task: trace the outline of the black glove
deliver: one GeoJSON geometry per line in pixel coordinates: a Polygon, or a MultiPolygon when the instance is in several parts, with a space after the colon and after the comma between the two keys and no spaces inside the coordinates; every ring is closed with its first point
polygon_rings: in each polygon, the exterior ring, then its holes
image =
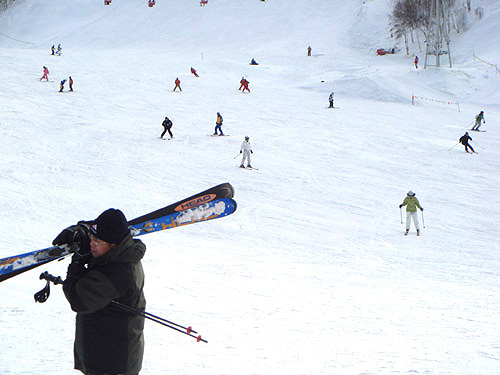
{"type": "Polygon", "coordinates": [[[240,150],[240,155],[242,152],[242,150],[240,150]]]}
{"type": "Polygon", "coordinates": [[[403,205],[401,204],[400,203],[399,208],[402,208],[403,205]]]}
{"type": "Polygon", "coordinates": [[[250,151],[253,155],[253,151],[251,150],[250,151]]]}
{"type": "Polygon", "coordinates": [[[70,246],[70,247],[75,244],[77,248],[77,252],[81,255],[78,256],[84,256],[90,253],[90,238],[87,227],[83,225],[77,224],[78,225],[73,225],[65,229],[53,240],[52,244],[56,246],[66,244],[70,246]]]}
{"type": "Polygon", "coordinates": [[[423,208],[421,208],[421,211],[423,211],[423,208]]]}

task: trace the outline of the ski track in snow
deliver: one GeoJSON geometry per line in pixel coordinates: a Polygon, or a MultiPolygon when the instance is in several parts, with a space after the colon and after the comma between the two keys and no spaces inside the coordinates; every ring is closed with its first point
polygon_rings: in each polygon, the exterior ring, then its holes
{"type": "MultiPolygon", "coordinates": [[[[0,17],[0,32],[37,45],[30,49],[0,35],[0,142],[2,153],[0,168],[0,258],[47,247],[61,229],[82,219],[92,219],[109,207],[121,208],[130,220],[227,180],[234,186],[238,209],[232,216],[144,236],[147,311],[197,330],[209,344],[200,343],[148,321],[145,326],[146,347],[142,374],[264,375],[277,373],[323,375],[413,374],[488,375],[500,373],[500,272],[498,230],[500,199],[498,195],[499,169],[500,78],[493,69],[473,59],[472,52],[486,60],[498,63],[499,7],[493,0],[477,1],[486,10],[482,21],[471,18],[470,30],[453,41],[454,68],[415,70],[410,55],[375,56],[375,49],[393,46],[385,24],[390,2],[381,0],[343,2],[339,0],[241,1],[210,0],[206,8],[185,0],[159,1],[153,9],[140,2],[114,0],[110,7],[84,0],[24,0],[0,17]],[[425,211],[419,214],[422,236],[404,236],[398,206],[409,189],[415,191],[425,211]],[[480,110],[486,111],[485,133],[471,134],[477,155],[465,154],[462,144],[453,147],[480,110]],[[238,154],[244,135],[249,135],[253,150],[252,163],[259,171],[240,171],[238,154]],[[163,143],[159,138],[165,114],[172,120],[174,139],[163,143]],[[232,137],[211,138],[218,110],[224,118],[223,131],[232,137]],[[75,93],[58,93],[59,82],[70,75],[75,79],[75,93]],[[411,95],[460,103],[460,107],[419,100],[411,106],[411,95]],[[48,55],[51,44],[63,43],[63,57],[48,55]],[[251,95],[238,91],[240,77],[249,79],[251,95]],[[336,111],[327,110],[328,94],[334,90],[336,111]],[[44,64],[50,69],[49,82],[39,82],[44,64]],[[176,76],[184,92],[172,92],[176,76]],[[261,65],[247,65],[253,56],[261,65]],[[304,56],[310,44],[314,56],[304,56]],[[201,77],[188,73],[192,65],[201,77]]],[[[74,317],[60,287],[52,286],[49,301],[36,305],[31,296],[45,285],[37,276],[45,270],[64,277],[68,262],[61,260],[0,283],[0,320],[3,338],[0,347],[0,375],[51,373],[55,375],[72,373],[74,317]]]]}

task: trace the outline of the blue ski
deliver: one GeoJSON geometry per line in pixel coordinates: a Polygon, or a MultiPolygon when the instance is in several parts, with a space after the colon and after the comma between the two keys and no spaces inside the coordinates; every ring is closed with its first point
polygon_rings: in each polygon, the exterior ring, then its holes
{"type": "MultiPolygon", "coordinates": [[[[212,188],[161,209],[129,221],[130,230],[133,236],[138,236],[149,233],[191,224],[223,217],[234,213],[237,207],[236,203],[232,198],[234,191],[229,182],[212,188]]],[[[67,246],[56,246],[0,259],[0,282],[27,271],[52,261],[63,258],[73,253],[77,249],[72,249],[67,246]]]]}

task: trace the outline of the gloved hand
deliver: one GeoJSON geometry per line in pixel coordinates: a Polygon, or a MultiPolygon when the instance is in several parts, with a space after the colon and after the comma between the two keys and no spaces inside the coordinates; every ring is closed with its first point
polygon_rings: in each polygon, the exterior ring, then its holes
{"type": "Polygon", "coordinates": [[[403,205],[401,204],[400,203],[399,208],[402,208],[403,205]]]}
{"type": "Polygon", "coordinates": [[[87,227],[83,225],[77,224],[64,229],[53,241],[52,244],[56,246],[66,244],[70,246],[76,244],[78,248],[77,253],[84,255],[90,254],[90,238],[87,227]]]}
{"type": "Polygon", "coordinates": [[[242,152],[242,150],[240,150],[240,155],[242,152]]]}
{"type": "Polygon", "coordinates": [[[421,208],[421,211],[423,211],[423,208],[421,208]]]}
{"type": "Polygon", "coordinates": [[[250,151],[253,155],[253,151],[251,150],[250,151]]]}

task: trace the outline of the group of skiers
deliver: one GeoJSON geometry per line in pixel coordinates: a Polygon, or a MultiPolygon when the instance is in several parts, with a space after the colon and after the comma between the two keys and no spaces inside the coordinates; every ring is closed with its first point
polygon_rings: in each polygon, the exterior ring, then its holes
{"type": "MultiPolygon", "coordinates": [[[[253,169],[251,165],[251,159],[250,155],[253,151],[250,144],[249,136],[245,136],[240,148],[240,154],[242,154],[242,160],[240,166],[241,168],[245,168],[245,161],[247,165],[246,168],[253,169]]],[[[172,121],[166,116],[162,123],[164,129],[160,136],[161,140],[168,131],[171,140],[174,136],[171,130],[173,125],[172,121]]],[[[213,136],[225,136],[222,130],[223,118],[219,111],[217,114],[216,122],[214,131],[213,136]]]]}
{"type": "Polygon", "coordinates": [[[240,81],[240,85],[239,90],[242,90],[242,92],[246,92],[244,91],[247,90],[249,94],[250,93],[249,86],[248,88],[249,82],[249,81],[244,78],[246,77],[242,77],[242,79],[240,81]]]}
{"type": "MultiPolygon", "coordinates": [[[[72,92],[73,92],[73,86],[74,82],[71,76],[69,76],[68,80],[65,79],[61,80],[60,83],[60,88],[59,92],[63,92],[64,88],[64,84],[68,81],[69,83],[69,91],[72,92]]],[[[47,67],[45,66],[43,66],[43,74],[41,78],[40,77],[40,81],[44,80],[49,81],[48,76],[50,73],[47,67]]]]}
{"type": "Polygon", "coordinates": [[[51,55],[58,55],[58,56],[62,55],[62,49],[61,44],[58,44],[57,50],[56,50],[54,45],[52,45],[51,50],[51,55]]]}
{"type": "MultiPolygon", "coordinates": [[[[246,89],[250,94],[249,85],[249,81],[243,77],[240,81],[240,85],[239,90],[243,91],[244,93],[246,89]]],[[[175,82],[174,80],[175,85],[173,91],[176,91],[178,88],[180,92],[182,92],[182,87],[181,89],[180,82],[181,84],[179,77],[176,77],[175,82]]],[[[196,70],[192,67],[190,69],[191,74],[198,78],[199,76],[196,70]]],[[[258,65],[258,62],[257,64],[253,58],[252,61],[256,63],[251,63],[251,65],[258,65]]]]}
{"type": "MultiPolygon", "coordinates": [[[[69,91],[72,92],[73,92],[73,84],[74,82],[71,76],[70,75],[68,79],[69,87],[69,91]]],[[[60,88],[59,92],[63,92],[64,88],[64,84],[65,84],[67,80],[66,79],[62,79],[60,83],[60,88]]]]}
{"type": "MultiPolygon", "coordinates": [[[[464,146],[466,152],[469,153],[469,149],[471,153],[476,153],[475,149],[468,142],[473,140],[472,139],[467,131],[464,135],[460,137],[459,142],[461,144],[464,146]]],[[[475,118],[475,123],[473,127],[472,126],[471,131],[475,131],[479,132],[482,130],[479,130],[480,126],[485,123],[484,115],[484,111],[480,111],[480,112],[475,118]]]]}

